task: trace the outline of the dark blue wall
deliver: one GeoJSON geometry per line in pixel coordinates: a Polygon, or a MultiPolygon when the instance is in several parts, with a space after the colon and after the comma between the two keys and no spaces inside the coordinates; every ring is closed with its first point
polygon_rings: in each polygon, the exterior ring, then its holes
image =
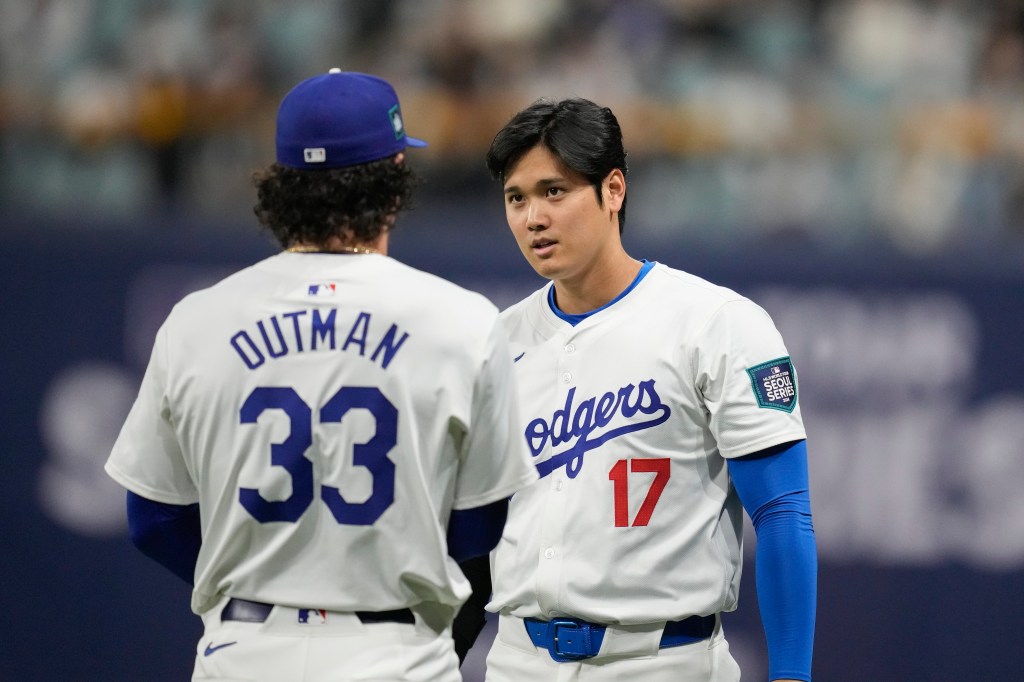
{"type": "MultiPolygon", "coordinates": [[[[732,251],[704,249],[683,243],[649,243],[626,232],[631,253],[685,269],[750,295],[767,307],[787,339],[799,373],[812,462],[812,496],[821,560],[815,675],[817,680],[1024,680],[1024,438],[1024,271],[1014,265],[904,258],[890,253],[831,254],[779,238],[732,251]]],[[[247,231],[171,225],[141,233],[111,227],[57,232],[9,219],[0,233],[2,409],[5,447],[2,456],[0,674],[2,680],[187,680],[201,623],[188,609],[188,587],[132,549],[124,534],[121,490],[102,475],[101,466],[137,387],[154,331],[171,304],[187,291],[274,251],[267,240],[247,231]]],[[[504,306],[541,284],[519,257],[513,242],[494,218],[451,217],[427,210],[408,219],[391,244],[393,256],[482,291],[504,306]]],[[[762,679],[764,661],[752,566],[747,567],[740,610],[725,622],[735,651],[752,680],[762,679]]],[[[480,679],[475,662],[466,679],[480,679]]]]}

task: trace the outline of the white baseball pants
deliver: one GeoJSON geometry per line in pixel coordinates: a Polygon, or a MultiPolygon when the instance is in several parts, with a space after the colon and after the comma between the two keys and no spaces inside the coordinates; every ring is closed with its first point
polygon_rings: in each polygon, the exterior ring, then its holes
{"type": "Polygon", "coordinates": [[[680,646],[658,649],[657,645],[661,632],[657,630],[639,634],[608,628],[598,656],[580,661],[559,663],[553,660],[546,649],[535,646],[529,638],[521,619],[510,616],[500,615],[496,637],[486,660],[488,682],[621,682],[634,680],[646,682],[739,682],[740,669],[731,654],[720,623],[711,638],[680,646]]]}
{"type": "Polygon", "coordinates": [[[221,621],[219,606],[203,616],[205,631],[198,643],[193,682],[398,682],[462,682],[449,628],[438,632],[417,615],[415,624],[385,622],[365,624],[352,614],[312,612],[301,615],[296,608],[275,606],[264,623],[221,621]]]}

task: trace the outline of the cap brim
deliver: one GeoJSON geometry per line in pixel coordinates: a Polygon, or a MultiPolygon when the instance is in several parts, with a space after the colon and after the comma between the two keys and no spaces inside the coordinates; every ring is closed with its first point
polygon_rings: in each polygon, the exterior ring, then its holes
{"type": "Polygon", "coordinates": [[[405,140],[407,146],[414,147],[426,147],[429,145],[426,141],[406,135],[405,140]]]}

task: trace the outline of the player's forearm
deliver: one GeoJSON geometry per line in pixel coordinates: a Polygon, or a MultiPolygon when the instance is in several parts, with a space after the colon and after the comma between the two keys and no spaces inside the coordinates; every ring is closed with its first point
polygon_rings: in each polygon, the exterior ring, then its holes
{"type": "Polygon", "coordinates": [[[781,509],[762,522],[757,535],[756,570],[757,592],[768,649],[770,680],[810,680],[816,605],[816,581],[817,569],[816,546],[810,515],[793,508],[792,503],[782,502],[781,509]]]}
{"type": "Polygon", "coordinates": [[[757,537],[756,570],[757,590],[769,656],[770,680],[810,680],[816,605],[817,556],[808,489],[806,443],[799,441],[729,461],[729,471],[738,494],[753,523],[757,537]]]}
{"type": "Polygon", "coordinates": [[[475,557],[459,563],[460,568],[470,583],[472,590],[471,595],[461,608],[452,625],[452,633],[456,651],[461,664],[486,624],[486,616],[485,607],[491,596],[491,585],[490,560],[488,555],[475,557]]]}

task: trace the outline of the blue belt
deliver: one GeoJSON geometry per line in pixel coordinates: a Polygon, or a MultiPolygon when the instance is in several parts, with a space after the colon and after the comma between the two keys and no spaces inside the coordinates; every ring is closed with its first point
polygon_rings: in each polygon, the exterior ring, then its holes
{"type": "MultiPolygon", "coordinates": [[[[581,660],[596,656],[600,649],[607,627],[574,618],[557,618],[550,621],[545,621],[531,618],[523,618],[528,635],[535,646],[546,648],[555,662],[565,662],[581,660]]],[[[694,616],[678,621],[667,621],[660,641],[659,648],[675,647],[706,639],[713,634],[716,624],[716,615],[694,616]]]]}

